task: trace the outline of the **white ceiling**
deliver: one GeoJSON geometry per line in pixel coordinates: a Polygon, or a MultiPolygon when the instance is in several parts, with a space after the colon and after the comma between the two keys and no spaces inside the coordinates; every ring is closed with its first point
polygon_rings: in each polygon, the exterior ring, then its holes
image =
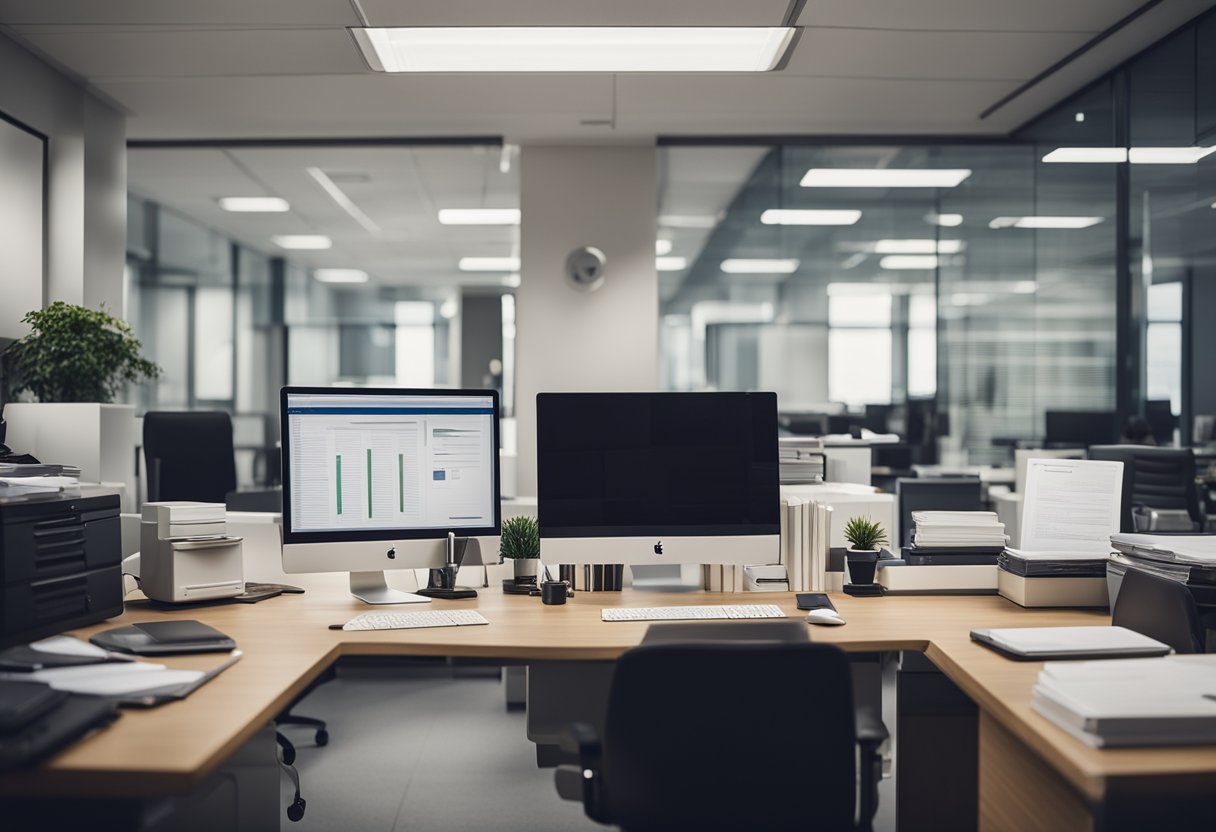
{"type": "Polygon", "coordinates": [[[130,138],[298,137],[503,135],[510,141],[646,141],[658,135],[803,134],[1005,134],[1213,4],[1216,0],[1166,0],[1080,59],[983,121],[979,112],[1137,7],[1140,0],[808,0],[797,22],[806,28],[786,69],[759,75],[446,75],[388,76],[367,70],[346,28],[359,25],[358,4],[372,25],[611,24],[777,25],[784,20],[789,0],[415,0],[0,0],[0,28],[127,110],[130,138]],[[615,126],[587,126],[580,122],[610,119],[615,111],[615,126]]]}

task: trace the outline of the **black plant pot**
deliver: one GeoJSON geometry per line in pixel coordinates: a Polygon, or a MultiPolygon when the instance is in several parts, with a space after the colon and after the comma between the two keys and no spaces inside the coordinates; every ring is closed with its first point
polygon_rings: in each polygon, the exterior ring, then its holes
{"type": "Polygon", "coordinates": [[[856,550],[851,548],[846,550],[846,557],[850,582],[854,585],[866,585],[873,584],[879,555],[878,550],[856,550]]]}

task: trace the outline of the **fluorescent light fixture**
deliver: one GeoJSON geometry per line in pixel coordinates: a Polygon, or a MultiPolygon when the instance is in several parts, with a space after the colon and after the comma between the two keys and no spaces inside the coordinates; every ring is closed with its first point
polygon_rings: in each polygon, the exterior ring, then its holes
{"type": "Polygon", "coordinates": [[[930,254],[931,255],[888,255],[881,258],[879,264],[881,268],[891,270],[918,270],[935,269],[938,265],[938,256],[930,254]]]}
{"type": "Polygon", "coordinates": [[[1128,158],[1128,152],[1126,148],[1114,147],[1061,147],[1053,150],[1042,157],[1042,162],[1047,163],[1119,163],[1126,162],[1128,158]]]}
{"type": "Polygon", "coordinates": [[[520,261],[518,257],[461,257],[458,262],[458,268],[462,271],[517,272],[520,267],[520,261]]]}
{"type": "Polygon", "coordinates": [[[958,254],[964,247],[963,241],[958,240],[910,239],[880,239],[873,246],[873,252],[880,254],[958,254]]]}
{"type": "Polygon", "coordinates": [[[998,217],[989,222],[989,227],[993,229],[1008,228],[1012,227],[1034,229],[1084,229],[1095,225],[1103,221],[1103,217],[1089,216],[1024,216],[1022,217],[998,217]]]}
{"type": "Polygon", "coordinates": [[[671,228],[700,229],[713,229],[718,223],[720,218],[716,216],[692,215],[681,215],[670,214],[658,216],[658,225],[671,228]]]}
{"type": "Polygon", "coordinates": [[[796,33],[793,27],[654,27],[474,26],[470,27],[421,27],[355,28],[351,30],[369,66],[376,71],[445,73],[574,72],[618,73],[623,72],[767,72],[777,67],[796,33]]]}
{"type": "Polygon", "coordinates": [[[449,225],[520,225],[520,210],[513,208],[491,208],[457,209],[450,208],[438,210],[438,220],[440,224],[449,225]]]}
{"type": "Polygon", "coordinates": [[[377,236],[381,235],[381,228],[357,205],[350,198],[324,171],[316,167],[307,167],[306,171],[326,192],[336,204],[346,212],[369,233],[377,236]]]}
{"type": "Polygon", "coordinates": [[[679,271],[684,270],[687,266],[687,261],[685,257],[679,256],[660,256],[656,258],[656,271],[679,271]]]}
{"type": "Polygon", "coordinates": [[[269,213],[287,212],[290,208],[289,203],[284,199],[276,197],[223,197],[218,200],[220,207],[224,210],[230,212],[269,213]]]}
{"type": "Polygon", "coordinates": [[[332,240],[326,235],[277,235],[271,238],[275,245],[288,250],[324,250],[332,247],[332,240]]]}
{"type": "Polygon", "coordinates": [[[521,281],[521,275],[517,273],[506,275],[500,281],[503,286],[514,288],[520,287],[521,281]]]}
{"type": "Polygon", "coordinates": [[[671,240],[667,239],[657,239],[656,241],[655,252],[657,256],[669,255],[673,248],[673,244],[671,240]]]}
{"type": "Polygon", "coordinates": [[[728,258],[721,262],[720,267],[722,272],[732,274],[790,274],[797,270],[800,262],[796,259],[750,259],[728,258]]]}
{"type": "Polygon", "coordinates": [[[1134,164],[1193,164],[1216,151],[1216,147],[1148,147],[1140,148],[1132,147],[1128,153],[1129,161],[1134,164]]]}
{"type": "Polygon", "coordinates": [[[326,283],[338,283],[355,284],[368,282],[369,276],[367,272],[359,269],[349,268],[320,268],[314,270],[313,275],[318,281],[326,283]]]}
{"type": "Polygon", "coordinates": [[[940,214],[934,213],[929,213],[924,216],[925,221],[930,224],[945,227],[957,227],[961,225],[963,221],[963,215],[955,213],[940,214]]]}
{"type": "Polygon", "coordinates": [[[1037,282],[1032,280],[1023,280],[1014,282],[1013,292],[1017,294],[1033,294],[1037,292],[1038,286],[1037,282]]]}
{"type": "Polygon", "coordinates": [[[858,210],[796,209],[766,209],[761,215],[761,222],[766,225],[811,226],[835,226],[852,225],[858,222],[862,212],[858,210]]]}
{"type": "Polygon", "coordinates": [[[948,188],[957,186],[972,174],[970,169],[882,169],[860,168],[810,168],[800,182],[802,187],[873,188],[915,187],[920,188],[948,188]]]}

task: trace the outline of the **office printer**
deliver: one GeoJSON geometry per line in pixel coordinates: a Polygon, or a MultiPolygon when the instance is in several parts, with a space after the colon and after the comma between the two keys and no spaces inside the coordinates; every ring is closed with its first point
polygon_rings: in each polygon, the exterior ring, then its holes
{"type": "Polygon", "coordinates": [[[225,504],[181,501],[148,502],[143,507],[138,575],[142,590],[151,599],[164,602],[177,603],[228,598],[244,593],[242,538],[227,535],[225,504]]]}

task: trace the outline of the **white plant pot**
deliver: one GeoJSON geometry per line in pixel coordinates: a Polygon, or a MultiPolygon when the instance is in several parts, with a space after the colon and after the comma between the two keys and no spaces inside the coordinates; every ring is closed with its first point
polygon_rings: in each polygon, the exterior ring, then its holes
{"type": "Polygon", "coordinates": [[[123,490],[122,503],[123,511],[135,511],[135,450],[137,442],[134,406],[126,404],[13,402],[4,407],[3,415],[7,425],[6,443],[15,453],[30,453],[42,462],[75,465],[81,469],[81,481],[121,486],[123,490]]]}
{"type": "Polygon", "coordinates": [[[513,567],[513,573],[516,580],[523,578],[531,578],[535,579],[539,573],[540,560],[537,558],[528,558],[526,559],[512,559],[513,567]]]}

